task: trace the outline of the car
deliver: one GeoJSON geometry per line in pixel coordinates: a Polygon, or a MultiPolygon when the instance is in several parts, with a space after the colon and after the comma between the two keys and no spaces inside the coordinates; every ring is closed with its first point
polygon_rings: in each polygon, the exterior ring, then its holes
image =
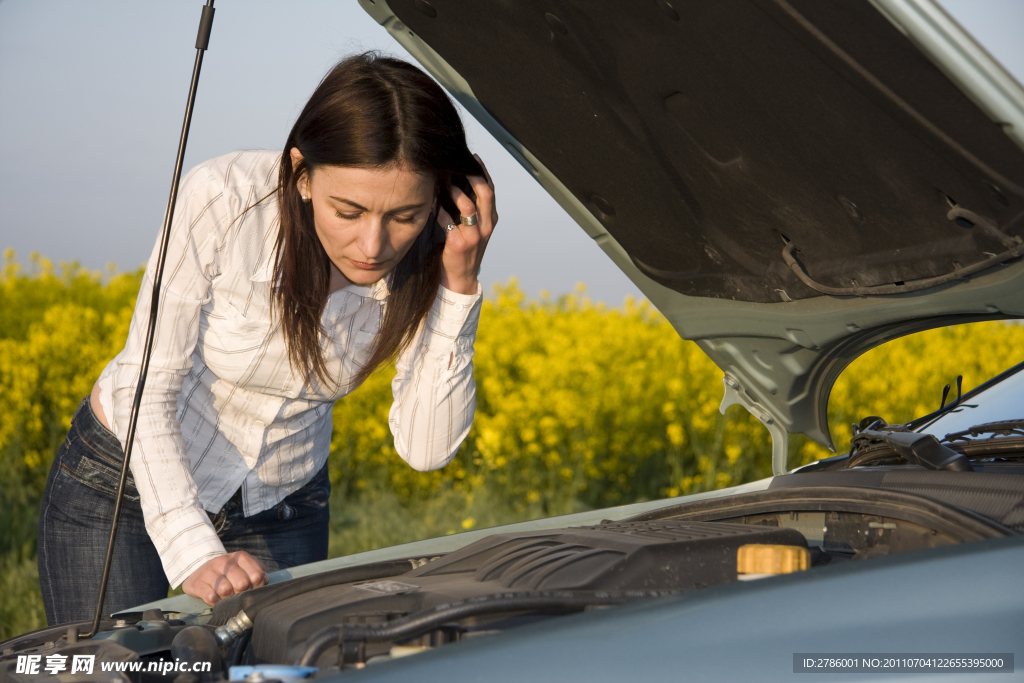
{"type": "Polygon", "coordinates": [[[632,280],[684,338],[694,340],[725,373],[722,409],[739,404],[765,425],[773,439],[772,477],[730,488],[419,541],[276,572],[268,586],[225,599],[212,608],[185,595],[111,615],[95,638],[80,641],[75,623],[48,628],[0,644],[0,676],[6,681],[39,681],[28,666],[49,656],[93,655],[97,661],[122,663],[119,671],[62,672],[59,680],[156,680],[149,665],[184,678],[371,680],[666,680],[831,680],[835,672],[878,681],[908,672],[949,682],[990,671],[1013,675],[1024,615],[1024,362],[904,425],[867,415],[857,426],[849,452],[792,470],[787,459],[789,435],[801,433],[829,447],[828,396],[837,377],[856,357],[896,337],[950,324],[1024,317],[1024,91],[931,0],[743,0],[555,1],[360,0],[361,5],[506,147],[632,280]],[[201,677],[183,667],[208,663],[201,677]]]}

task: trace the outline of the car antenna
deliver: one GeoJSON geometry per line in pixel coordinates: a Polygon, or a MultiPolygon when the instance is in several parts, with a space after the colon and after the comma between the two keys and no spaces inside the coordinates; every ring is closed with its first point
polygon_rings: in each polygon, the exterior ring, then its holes
{"type": "Polygon", "coordinates": [[[197,50],[175,165],[172,183],[161,234],[156,271],[153,277],[153,292],[141,369],[131,410],[123,463],[121,470],[112,522],[92,627],[88,633],[78,637],[87,638],[95,636],[99,630],[120,515],[143,392],[151,358],[158,314],[159,296],[182,167],[204,52],[208,47],[214,15],[213,0],[208,0],[203,7],[196,42],[197,50]]]}

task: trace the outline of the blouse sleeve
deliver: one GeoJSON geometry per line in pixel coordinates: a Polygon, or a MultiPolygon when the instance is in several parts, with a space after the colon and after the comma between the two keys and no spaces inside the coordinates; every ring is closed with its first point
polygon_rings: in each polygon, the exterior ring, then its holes
{"type": "MultiPolygon", "coordinates": [[[[167,251],[153,351],[142,399],[130,468],[139,493],[146,528],[158,552],[172,588],[177,586],[205,561],[226,552],[199,500],[177,412],[178,395],[192,364],[192,355],[197,343],[200,308],[210,300],[211,281],[219,274],[220,229],[231,221],[230,200],[208,167],[198,166],[182,181],[167,251]]],[[[111,390],[111,428],[122,444],[126,444],[130,413],[141,368],[151,304],[153,281],[159,255],[159,239],[146,268],[124,349],[100,378],[111,390]]]]}
{"type": "Polygon", "coordinates": [[[471,428],[475,410],[475,384],[473,376],[473,349],[482,302],[482,291],[480,285],[474,295],[459,294],[441,287],[424,323],[411,344],[398,358],[396,364],[397,373],[392,383],[394,401],[388,418],[398,454],[413,468],[423,471],[441,468],[452,459],[471,428]]]}

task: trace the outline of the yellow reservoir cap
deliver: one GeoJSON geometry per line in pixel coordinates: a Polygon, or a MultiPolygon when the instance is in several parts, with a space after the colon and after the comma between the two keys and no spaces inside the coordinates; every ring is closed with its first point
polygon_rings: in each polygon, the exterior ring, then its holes
{"type": "Polygon", "coordinates": [[[742,574],[785,574],[807,569],[810,565],[810,554],[808,549],[798,546],[767,544],[746,544],[738,548],[737,557],[737,573],[742,574]]]}

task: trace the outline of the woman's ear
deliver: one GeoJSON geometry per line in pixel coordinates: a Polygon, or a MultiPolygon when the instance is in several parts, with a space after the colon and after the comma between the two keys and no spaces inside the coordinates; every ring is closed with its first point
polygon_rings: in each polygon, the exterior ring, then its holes
{"type": "Polygon", "coordinates": [[[292,164],[293,174],[298,168],[303,161],[304,157],[298,149],[297,147],[292,147],[289,152],[292,164]]]}
{"type": "Polygon", "coordinates": [[[300,151],[296,147],[292,147],[290,151],[290,156],[292,164],[292,169],[295,176],[296,187],[299,193],[304,199],[310,196],[308,177],[308,172],[303,166],[304,158],[300,151]]]}

